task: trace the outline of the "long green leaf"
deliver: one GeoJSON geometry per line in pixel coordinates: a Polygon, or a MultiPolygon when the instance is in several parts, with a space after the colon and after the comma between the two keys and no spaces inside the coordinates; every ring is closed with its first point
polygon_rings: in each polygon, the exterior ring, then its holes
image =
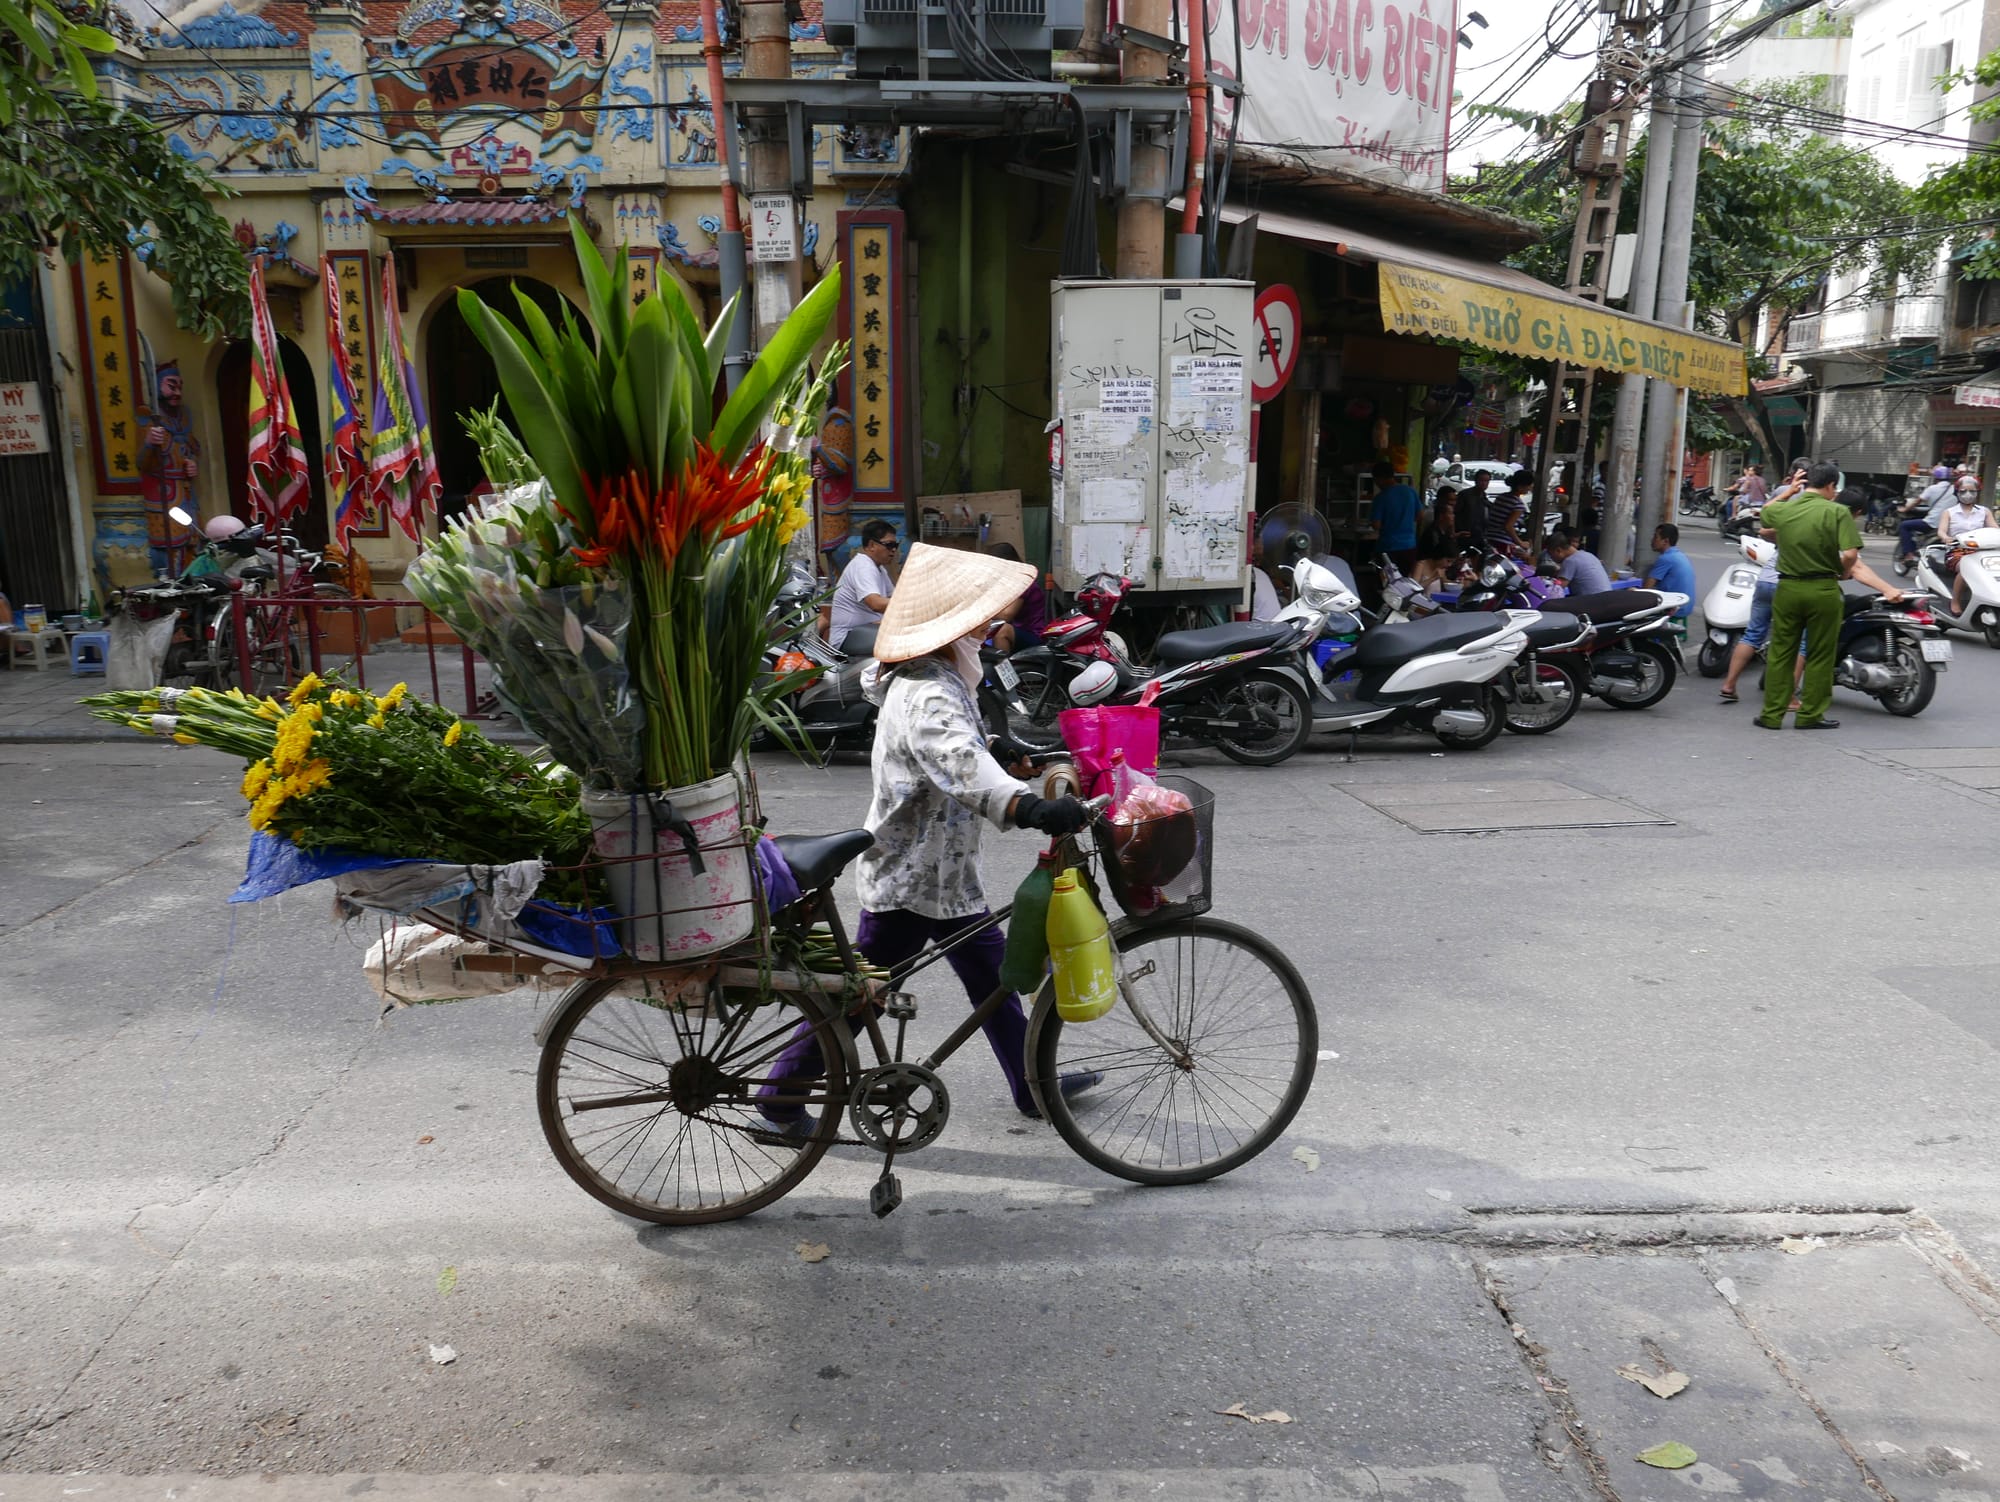
{"type": "Polygon", "coordinates": [[[840,291],[840,275],[836,266],[807,294],[776,331],[725,406],[714,427],[713,446],[727,464],[734,465],[748,449],[772,404],[805,364],[834,315],[840,291]]]}
{"type": "Polygon", "coordinates": [[[664,303],[692,383],[699,386],[705,379],[712,386],[713,374],[700,325],[686,300],[673,287],[664,287],[655,294],[664,303]]]}
{"type": "Polygon", "coordinates": [[[39,28],[32,19],[9,0],[0,0],[0,23],[24,46],[42,67],[53,70],[55,66],[55,58],[39,28]]]}
{"type": "Polygon", "coordinates": [[[728,339],[735,320],[739,313],[742,295],[740,292],[726,303],[703,343],[709,371],[708,391],[711,401],[715,384],[725,373],[728,339]]]}
{"type": "Polygon", "coordinates": [[[531,336],[546,370],[553,369],[559,361],[559,342],[554,329],[543,310],[516,282],[511,288],[521,310],[525,329],[531,336]]]}
{"type": "Polygon", "coordinates": [[[624,351],[623,289],[613,286],[610,271],[577,214],[572,214],[569,219],[575,253],[592,323],[595,328],[600,359],[608,355],[613,366],[624,351]]]}
{"type": "Polygon", "coordinates": [[[680,351],[658,296],[641,305],[632,319],[621,377],[621,390],[630,388],[640,431],[634,455],[657,490],[669,479],[667,460],[676,418],[674,391],[682,375],[680,351]]]}
{"type": "Polygon", "coordinates": [[[591,515],[580,456],[578,435],[550,392],[536,377],[530,362],[526,338],[490,310],[471,291],[460,291],[460,311],[493,358],[502,391],[507,398],[516,431],[564,508],[580,519],[591,515]]]}

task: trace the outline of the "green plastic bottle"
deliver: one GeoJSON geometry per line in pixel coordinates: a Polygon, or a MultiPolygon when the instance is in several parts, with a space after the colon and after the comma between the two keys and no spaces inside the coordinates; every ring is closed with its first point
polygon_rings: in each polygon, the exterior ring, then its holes
{"type": "Polygon", "coordinates": [[[1015,892],[1000,977],[1001,985],[1029,997],[1038,991],[1047,973],[1049,954],[1047,931],[1048,910],[1054,883],[1053,856],[1045,852],[1015,892]]]}
{"type": "Polygon", "coordinates": [[[1079,885],[1075,870],[1066,870],[1055,878],[1048,908],[1047,937],[1054,977],[1057,1011],[1066,1023],[1085,1023],[1102,1017],[1115,1005],[1118,993],[1115,963],[1106,921],[1087,891],[1079,885]]]}

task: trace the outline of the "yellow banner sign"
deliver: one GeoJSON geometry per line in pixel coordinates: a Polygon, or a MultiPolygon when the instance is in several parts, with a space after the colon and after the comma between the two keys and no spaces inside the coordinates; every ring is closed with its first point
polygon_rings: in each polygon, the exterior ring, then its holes
{"type": "Polygon", "coordinates": [[[1742,350],[1726,341],[1661,328],[1606,310],[1504,289],[1452,275],[1383,261],[1379,265],[1379,290],[1383,328],[1389,332],[1463,341],[1522,356],[1588,366],[1618,374],[1635,373],[1699,391],[1732,396],[1745,394],[1748,382],[1742,350]]]}

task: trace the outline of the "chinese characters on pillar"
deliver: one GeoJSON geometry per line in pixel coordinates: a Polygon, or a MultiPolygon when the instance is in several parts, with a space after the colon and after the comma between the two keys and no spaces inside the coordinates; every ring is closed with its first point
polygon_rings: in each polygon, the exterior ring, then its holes
{"type": "Polygon", "coordinates": [[[660,252],[657,248],[632,247],[628,254],[628,283],[630,304],[635,309],[658,288],[660,252]]]}
{"type": "Polygon", "coordinates": [[[142,483],[138,463],[142,413],[150,408],[152,396],[145,388],[146,372],[141,368],[133,320],[129,262],[122,256],[110,260],[87,252],[71,270],[90,422],[96,486],[101,493],[137,493],[142,483]]]}
{"type": "Polygon", "coordinates": [[[341,342],[345,350],[359,410],[363,414],[371,411],[375,353],[372,304],[369,292],[367,256],[364,252],[335,252],[329,254],[338,290],[342,321],[341,342]]]}
{"type": "Polygon", "coordinates": [[[895,209],[842,213],[839,221],[845,296],[843,323],[852,346],[849,380],[854,424],[854,470],[856,499],[903,500],[900,427],[903,365],[902,286],[903,214],[895,209]]]}

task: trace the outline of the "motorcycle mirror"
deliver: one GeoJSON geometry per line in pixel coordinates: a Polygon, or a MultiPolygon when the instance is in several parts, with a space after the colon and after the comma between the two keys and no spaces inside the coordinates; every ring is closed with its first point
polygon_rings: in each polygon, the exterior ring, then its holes
{"type": "Polygon", "coordinates": [[[177,524],[183,526],[192,526],[194,522],[194,517],[179,505],[174,505],[169,510],[169,516],[177,524]]]}

